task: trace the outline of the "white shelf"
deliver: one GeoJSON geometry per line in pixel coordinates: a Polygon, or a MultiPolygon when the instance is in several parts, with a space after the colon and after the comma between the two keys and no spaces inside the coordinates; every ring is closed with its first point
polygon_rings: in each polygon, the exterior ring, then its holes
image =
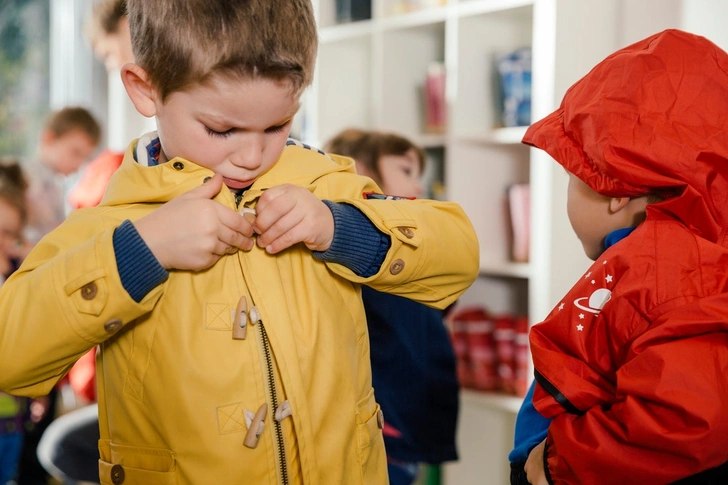
{"type": "Polygon", "coordinates": [[[434,7],[383,18],[380,21],[381,30],[392,30],[409,28],[444,22],[448,14],[448,6],[442,6],[440,7],[434,7]]]}
{"type": "Polygon", "coordinates": [[[486,276],[495,276],[517,278],[528,279],[531,273],[531,269],[528,263],[509,262],[499,263],[493,263],[483,262],[483,257],[481,255],[480,274],[486,276]]]}
{"type": "Polygon", "coordinates": [[[374,24],[372,20],[363,20],[354,22],[334,25],[322,28],[319,31],[319,40],[321,44],[326,44],[344,40],[353,39],[372,35],[374,28],[374,24]]]}
{"type": "Polygon", "coordinates": [[[487,392],[468,389],[461,389],[461,399],[471,406],[475,406],[492,410],[501,411],[514,414],[517,414],[521,407],[523,401],[523,397],[514,396],[496,392],[487,392]]]}
{"type": "Polygon", "coordinates": [[[464,17],[504,11],[517,8],[533,5],[536,0],[473,0],[469,1],[461,1],[455,4],[457,11],[458,17],[464,17]]]}
{"type": "Polygon", "coordinates": [[[444,134],[421,134],[413,137],[413,141],[423,148],[438,148],[446,146],[447,142],[447,136],[444,134]]]}
{"type": "Polygon", "coordinates": [[[525,134],[528,127],[522,126],[517,127],[498,128],[485,133],[477,133],[465,134],[456,136],[456,140],[474,143],[501,145],[520,145],[522,139],[525,134]]]}

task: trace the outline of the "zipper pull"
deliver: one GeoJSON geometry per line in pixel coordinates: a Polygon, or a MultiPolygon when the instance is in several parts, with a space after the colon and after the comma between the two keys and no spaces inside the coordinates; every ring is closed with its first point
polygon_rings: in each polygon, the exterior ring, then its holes
{"type": "Polygon", "coordinates": [[[259,311],[256,306],[252,306],[249,313],[250,321],[253,325],[254,325],[261,322],[262,320],[259,311]]]}
{"type": "Polygon", "coordinates": [[[244,441],[244,445],[249,448],[256,448],[259,441],[259,438],[262,434],[264,430],[264,423],[267,413],[267,403],[263,403],[253,418],[248,428],[244,441]]]}
{"type": "Polygon", "coordinates": [[[281,404],[279,405],[275,412],[274,416],[276,421],[280,422],[286,418],[292,415],[292,411],[288,400],[286,400],[281,404]]]}
{"type": "Polygon", "coordinates": [[[238,340],[245,340],[247,333],[247,321],[248,317],[247,306],[247,300],[245,296],[242,296],[239,301],[238,305],[236,309],[233,321],[233,331],[232,338],[238,340]]]}

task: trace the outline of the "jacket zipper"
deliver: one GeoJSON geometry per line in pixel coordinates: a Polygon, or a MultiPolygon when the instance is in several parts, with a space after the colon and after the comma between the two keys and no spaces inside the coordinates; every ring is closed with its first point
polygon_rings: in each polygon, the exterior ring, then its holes
{"type": "Polygon", "coordinates": [[[275,412],[278,408],[278,402],[275,384],[274,372],[271,353],[268,338],[263,322],[261,320],[257,325],[260,329],[259,334],[264,353],[268,382],[268,387],[272,410],[271,415],[271,421],[274,427],[277,444],[277,453],[282,482],[283,485],[288,485],[288,478],[285,451],[281,423],[275,419],[275,412]]]}
{"type": "MultiPolygon", "coordinates": [[[[275,380],[273,364],[268,338],[262,319],[258,324],[260,330],[259,334],[264,354],[268,384],[268,388],[272,411],[270,414],[274,428],[277,447],[277,453],[279,469],[281,475],[282,485],[287,485],[289,484],[284,443],[281,423],[275,419],[275,413],[278,408],[278,403],[277,394],[275,386],[275,380]]],[[[234,197],[236,210],[238,210],[244,194],[245,190],[240,190],[235,193],[234,197]]]]}

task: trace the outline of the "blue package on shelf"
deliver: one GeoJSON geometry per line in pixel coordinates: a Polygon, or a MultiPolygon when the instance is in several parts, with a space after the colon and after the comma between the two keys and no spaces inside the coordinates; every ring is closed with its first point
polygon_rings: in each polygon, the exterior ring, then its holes
{"type": "Polygon", "coordinates": [[[497,66],[500,77],[502,121],[504,126],[509,127],[530,125],[531,121],[531,48],[521,48],[502,57],[497,61],[497,66]]]}
{"type": "Polygon", "coordinates": [[[344,23],[371,19],[371,15],[372,9],[371,4],[371,0],[336,0],[336,23],[344,23]]]}

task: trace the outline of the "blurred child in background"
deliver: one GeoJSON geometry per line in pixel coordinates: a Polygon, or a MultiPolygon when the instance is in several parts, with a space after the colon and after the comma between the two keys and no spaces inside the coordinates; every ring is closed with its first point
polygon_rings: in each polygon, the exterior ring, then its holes
{"type": "Polygon", "coordinates": [[[125,64],[133,62],[133,56],[130,33],[125,0],[99,0],[94,3],[86,30],[86,35],[97,58],[102,61],[109,72],[118,70],[125,64]]]}
{"type": "MultiPolygon", "coordinates": [[[[0,286],[19,266],[18,250],[27,216],[25,200],[25,191],[28,186],[17,161],[0,158],[0,286]]],[[[28,412],[27,400],[0,392],[0,485],[4,485],[15,478],[23,446],[24,427],[28,412]]]]}
{"type": "MultiPolygon", "coordinates": [[[[362,294],[369,331],[374,390],[385,416],[384,437],[391,485],[409,485],[415,480],[420,463],[436,464],[456,459],[455,434],[458,411],[458,387],[455,358],[443,321],[443,312],[405,298],[380,292],[363,285],[362,294]]],[[[335,136],[328,144],[326,151],[354,158],[358,172],[373,179],[387,195],[406,198],[422,197],[424,189],[420,181],[426,160],[426,152],[407,139],[393,134],[350,129],[335,136]]]]}
{"type": "MultiPolygon", "coordinates": [[[[133,57],[128,19],[126,13],[126,0],[99,0],[94,3],[86,28],[86,36],[96,56],[105,66],[108,72],[118,71],[125,64],[133,62],[133,57]]],[[[121,164],[123,157],[123,152],[107,148],[86,166],[79,181],[69,194],[68,201],[72,208],[94,207],[100,203],[111,176],[121,164]]]]}
{"type": "Polygon", "coordinates": [[[25,200],[26,181],[19,163],[13,160],[0,157],[0,286],[4,281],[19,266],[20,260],[18,249],[22,240],[22,231],[27,219],[27,212],[25,200]]]}
{"type": "Polygon", "coordinates": [[[27,195],[29,218],[25,236],[32,245],[61,223],[65,218],[67,213],[64,186],[66,177],[76,172],[90,157],[100,142],[101,136],[101,127],[89,111],[80,107],[68,107],[55,112],[51,115],[40,136],[37,159],[26,164],[24,168],[29,180],[29,186],[27,195]]]}

